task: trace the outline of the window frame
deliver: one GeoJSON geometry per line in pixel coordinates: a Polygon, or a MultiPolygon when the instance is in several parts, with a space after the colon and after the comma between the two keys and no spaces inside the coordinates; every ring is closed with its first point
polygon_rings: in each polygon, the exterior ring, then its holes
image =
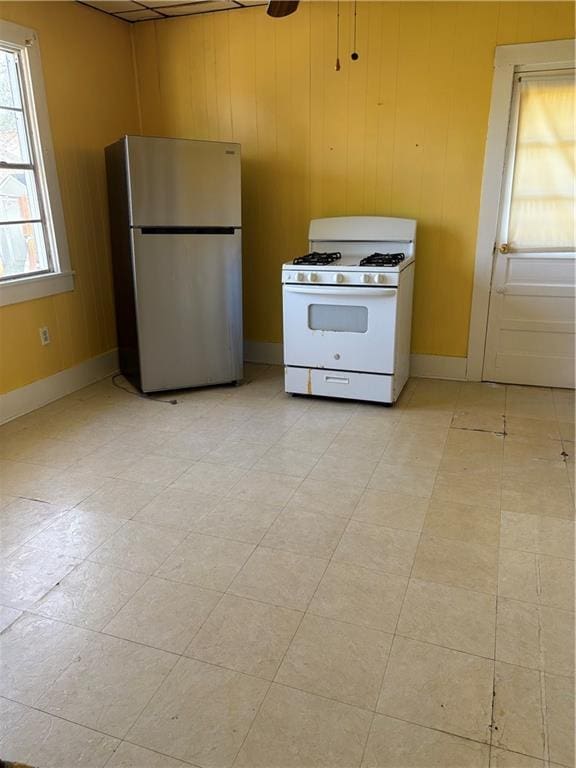
{"type": "Polygon", "coordinates": [[[49,270],[28,275],[20,275],[0,281],[0,306],[22,302],[74,290],[74,273],[71,269],[64,218],[48,113],[37,32],[31,29],[0,19],[0,42],[8,47],[20,52],[22,64],[22,90],[30,131],[30,148],[38,182],[39,203],[43,229],[45,236],[49,270]]]}

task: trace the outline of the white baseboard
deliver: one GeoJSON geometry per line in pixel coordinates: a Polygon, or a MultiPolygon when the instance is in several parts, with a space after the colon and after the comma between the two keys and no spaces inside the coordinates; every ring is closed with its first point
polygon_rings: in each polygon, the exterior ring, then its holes
{"type": "MultiPolygon", "coordinates": [[[[466,358],[445,356],[412,354],[411,361],[410,374],[415,377],[460,380],[466,380],[466,358]]],[[[283,365],[283,345],[280,343],[251,341],[247,340],[244,343],[244,357],[247,362],[276,365],[283,365]]]]}
{"type": "MultiPolygon", "coordinates": [[[[115,349],[70,368],[7,393],[0,395],[0,424],[10,421],[104,378],[118,371],[118,353],[115,349]]],[[[466,358],[456,357],[412,354],[411,359],[411,375],[415,377],[466,380],[466,358]]],[[[281,343],[248,341],[244,343],[244,357],[247,362],[275,365],[283,365],[283,347],[281,343]]]]}
{"type": "Polygon", "coordinates": [[[283,365],[283,347],[282,343],[266,342],[261,342],[246,340],[244,342],[244,358],[246,362],[275,365],[283,365]]]}
{"type": "Polygon", "coordinates": [[[71,368],[66,369],[55,374],[4,394],[0,395],[0,424],[7,422],[78,390],[118,371],[118,354],[116,349],[85,361],[71,368]]]}
{"type": "Polygon", "coordinates": [[[411,360],[410,375],[415,377],[426,378],[435,378],[462,381],[466,379],[466,369],[467,359],[464,357],[457,357],[433,355],[411,354],[411,360]]]}

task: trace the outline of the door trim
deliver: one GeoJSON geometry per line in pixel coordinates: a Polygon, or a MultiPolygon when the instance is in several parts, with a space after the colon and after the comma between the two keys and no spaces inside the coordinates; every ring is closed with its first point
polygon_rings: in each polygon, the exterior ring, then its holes
{"type": "Polygon", "coordinates": [[[484,163],[476,247],[475,268],[469,334],[466,379],[481,382],[482,376],[487,328],[494,246],[496,241],[507,144],[509,120],[515,72],[521,67],[532,65],[536,68],[554,64],[574,66],[574,39],[566,40],[499,46],[495,50],[493,82],[484,163]]]}

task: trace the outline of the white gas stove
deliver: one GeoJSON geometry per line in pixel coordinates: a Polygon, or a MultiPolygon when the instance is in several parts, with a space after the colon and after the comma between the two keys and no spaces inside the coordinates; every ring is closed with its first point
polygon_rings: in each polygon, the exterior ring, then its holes
{"type": "Polygon", "coordinates": [[[285,387],[287,392],[394,403],[409,376],[410,338],[415,250],[416,224],[414,220],[383,217],[341,217],[311,220],[309,233],[310,253],[282,266],[283,295],[285,387]]]}

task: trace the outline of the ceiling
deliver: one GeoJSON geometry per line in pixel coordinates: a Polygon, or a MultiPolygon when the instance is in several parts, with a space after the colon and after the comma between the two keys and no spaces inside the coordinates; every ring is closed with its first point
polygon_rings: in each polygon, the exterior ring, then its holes
{"type": "Polygon", "coordinates": [[[155,20],[241,8],[267,4],[267,0],[76,0],[82,5],[91,7],[98,11],[106,13],[126,22],[133,23],[142,21],[155,20]]]}

